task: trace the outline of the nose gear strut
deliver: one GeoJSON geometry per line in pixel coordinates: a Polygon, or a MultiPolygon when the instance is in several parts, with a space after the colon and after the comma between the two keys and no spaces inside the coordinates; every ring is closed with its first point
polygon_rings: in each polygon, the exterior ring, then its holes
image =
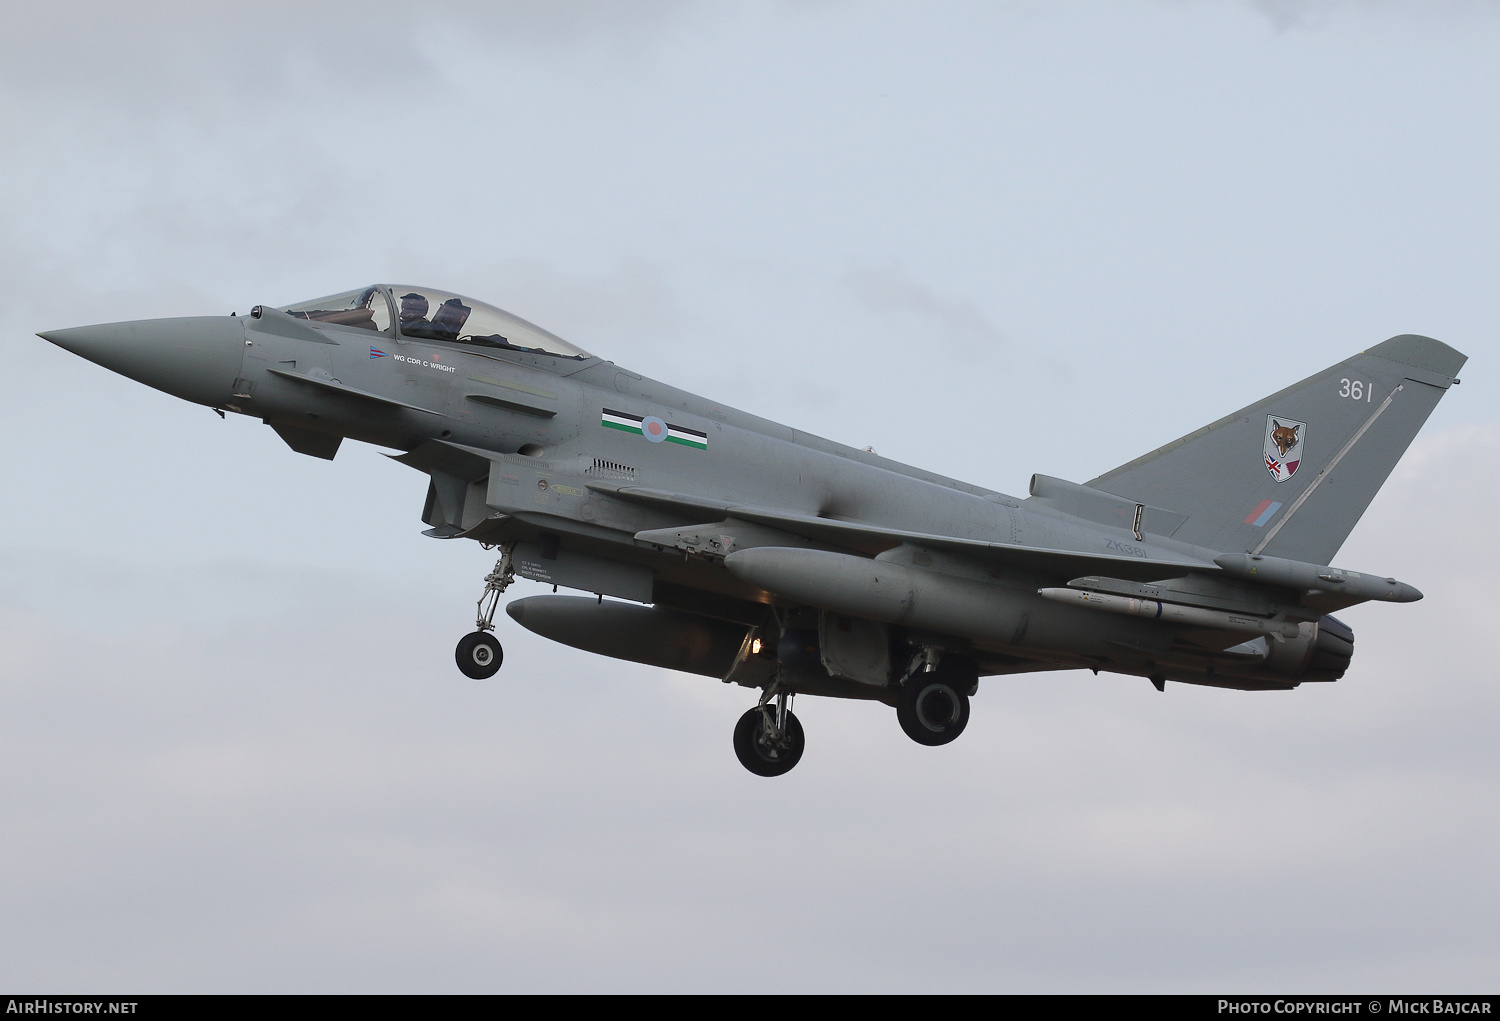
{"type": "Polygon", "coordinates": [[[500,597],[515,579],[515,570],[512,556],[514,543],[502,546],[502,555],[491,572],[485,578],[486,587],[477,604],[476,629],[481,632],[494,630],[493,619],[497,609],[500,597]]]}
{"type": "Polygon", "coordinates": [[[455,651],[455,658],[460,671],[473,679],[486,679],[498,672],[503,661],[503,648],[493,634],[495,614],[498,608],[500,597],[515,579],[515,571],[512,556],[514,544],[502,546],[502,556],[485,579],[486,586],[477,604],[475,631],[460,640],[455,651]]]}

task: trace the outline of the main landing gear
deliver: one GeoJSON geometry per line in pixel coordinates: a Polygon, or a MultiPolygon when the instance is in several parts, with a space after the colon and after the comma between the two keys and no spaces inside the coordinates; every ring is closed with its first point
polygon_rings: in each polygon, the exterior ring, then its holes
{"type": "Polygon", "coordinates": [[[735,726],[733,740],[736,755],[747,770],[757,775],[769,777],[782,775],[789,771],[800,761],[805,745],[805,737],[801,724],[791,710],[792,693],[774,683],[767,690],[760,703],[742,715],[735,726]]]}
{"type": "Polygon", "coordinates": [[[486,587],[478,602],[476,624],[477,630],[461,639],[455,651],[455,657],[459,670],[472,679],[486,679],[497,673],[503,663],[503,647],[492,633],[494,629],[493,619],[499,604],[500,597],[514,580],[515,572],[511,557],[512,547],[506,546],[500,559],[485,580],[486,587]]]}
{"type": "MultiPolygon", "coordinates": [[[[970,697],[977,692],[978,670],[974,663],[960,656],[943,657],[938,649],[924,646],[913,658],[895,698],[898,721],[904,733],[919,744],[939,747],[961,736],[970,718],[970,697]]],[[[779,678],[769,684],[759,703],[741,716],[735,725],[733,741],[736,754],[744,768],[759,776],[780,776],[790,771],[800,760],[806,743],[803,728],[791,710],[792,693],[779,678]]]]}
{"type": "Polygon", "coordinates": [[[904,732],[917,743],[929,746],[943,745],[956,739],[965,729],[970,717],[969,696],[977,689],[978,671],[964,660],[948,656],[938,661],[934,650],[913,659],[912,668],[899,691],[896,704],[898,720],[904,732]]]}

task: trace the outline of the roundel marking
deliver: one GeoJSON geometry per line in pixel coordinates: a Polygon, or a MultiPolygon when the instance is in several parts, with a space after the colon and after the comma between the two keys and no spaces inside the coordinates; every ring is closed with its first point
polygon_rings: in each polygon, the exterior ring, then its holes
{"type": "Polygon", "coordinates": [[[656,443],[664,442],[668,435],[668,427],[663,420],[654,416],[648,416],[642,419],[641,425],[642,433],[647,440],[656,443]]]}

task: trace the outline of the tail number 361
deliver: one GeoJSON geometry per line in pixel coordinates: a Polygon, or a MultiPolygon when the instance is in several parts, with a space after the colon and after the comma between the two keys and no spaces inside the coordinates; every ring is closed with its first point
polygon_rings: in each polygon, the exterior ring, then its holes
{"type": "Polygon", "coordinates": [[[1343,378],[1338,396],[1358,401],[1372,402],[1373,397],[1374,384],[1365,381],[1343,378]]]}

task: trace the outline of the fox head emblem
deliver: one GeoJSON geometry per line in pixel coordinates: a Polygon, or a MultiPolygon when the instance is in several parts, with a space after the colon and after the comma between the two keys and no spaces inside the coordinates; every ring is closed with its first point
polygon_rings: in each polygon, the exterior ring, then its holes
{"type": "Polygon", "coordinates": [[[1285,426],[1278,421],[1273,420],[1273,429],[1271,435],[1271,439],[1278,447],[1283,457],[1297,442],[1297,432],[1301,425],[1285,426]]]}

